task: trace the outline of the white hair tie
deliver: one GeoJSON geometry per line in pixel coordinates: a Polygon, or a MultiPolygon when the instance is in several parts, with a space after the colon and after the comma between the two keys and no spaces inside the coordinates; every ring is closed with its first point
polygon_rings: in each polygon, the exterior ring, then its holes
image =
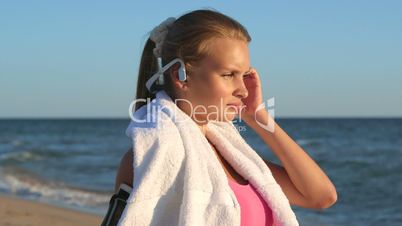
{"type": "Polygon", "coordinates": [[[150,34],[150,38],[155,44],[155,48],[153,49],[153,53],[157,58],[160,57],[161,57],[161,53],[162,47],[164,40],[165,39],[169,29],[173,24],[175,22],[176,18],[172,17],[169,17],[159,25],[154,28],[151,32],[150,34]]]}

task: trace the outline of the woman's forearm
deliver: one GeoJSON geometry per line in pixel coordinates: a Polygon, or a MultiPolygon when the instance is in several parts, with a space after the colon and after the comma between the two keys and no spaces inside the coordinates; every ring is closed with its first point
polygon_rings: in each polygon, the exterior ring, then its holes
{"type": "Polygon", "coordinates": [[[254,130],[271,149],[281,162],[294,185],[305,198],[314,202],[321,203],[325,203],[337,200],[336,189],[330,180],[312,158],[291,138],[287,134],[274,120],[270,120],[271,126],[269,130],[259,125],[256,121],[266,126],[270,117],[268,111],[259,111],[255,117],[243,117],[242,119],[254,130]]]}

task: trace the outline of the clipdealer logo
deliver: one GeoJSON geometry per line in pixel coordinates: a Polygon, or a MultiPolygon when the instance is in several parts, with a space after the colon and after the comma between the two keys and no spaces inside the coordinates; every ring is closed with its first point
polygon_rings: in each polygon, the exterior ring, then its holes
{"type": "MultiPolygon", "coordinates": [[[[155,123],[157,119],[157,112],[165,110],[169,111],[171,117],[175,118],[176,122],[180,121],[176,118],[178,108],[174,108],[174,112],[170,112],[171,111],[170,109],[165,106],[156,104],[156,99],[150,100],[150,97],[145,99],[136,99],[131,102],[129,106],[129,115],[132,121],[139,123],[155,123]],[[135,117],[135,105],[140,102],[144,103],[146,106],[145,118],[140,119],[135,117]]],[[[236,117],[230,121],[236,123],[237,123],[237,120],[242,121],[242,109],[246,107],[244,104],[241,108],[237,109],[233,106],[224,106],[222,97],[220,103],[220,108],[215,105],[208,105],[207,107],[203,105],[198,105],[194,106],[191,102],[185,99],[176,99],[173,103],[177,106],[178,103],[181,102],[188,105],[191,110],[189,116],[196,122],[205,122],[203,121],[198,121],[196,117],[191,116],[199,114],[206,115],[207,121],[212,119],[218,115],[221,115],[227,121],[231,120],[226,115],[231,115],[235,114],[236,117]],[[229,110],[232,108],[231,112],[229,110]],[[223,109],[223,111],[219,109],[223,109]]],[[[257,124],[262,128],[267,131],[274,133],[275,127],[275,111],[274,107],[275,105],[275,101],[274,96],[258,105],[254,113],[254,119],[257,124]],[[269,116],[266,123],[258,121],[260,120],[257,116],[258,112],[262,110],[267,110],[269,116]]],[[[234,124],[237,130],[240,132],[247,131],[246,126],[241,126],[234,124]]]]}

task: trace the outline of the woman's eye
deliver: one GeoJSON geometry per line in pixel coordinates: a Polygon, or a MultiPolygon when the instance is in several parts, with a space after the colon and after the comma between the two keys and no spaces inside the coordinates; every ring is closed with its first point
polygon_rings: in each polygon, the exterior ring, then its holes
{"type": "Polygon", "coordinates": [[[234,77],[234,74],[232,73],[228,73],[230,74],[223,74],[224,77],[234,77]]]}

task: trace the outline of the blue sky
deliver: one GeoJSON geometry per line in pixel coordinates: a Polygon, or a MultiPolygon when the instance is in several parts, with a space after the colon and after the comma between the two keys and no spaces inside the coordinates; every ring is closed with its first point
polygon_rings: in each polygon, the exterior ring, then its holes
{"type": "Polygon", "coordinates": [[[134,96],[140,55],[149,31],[169,16],[177,17],[192,10],[211,7],[236,19],[247,28],[253,39],[250,44],[251,62],[262,78],[265,99],[275,97],[275,115],[281,117],[402,117],[402,1],[339,0],[335,1],[161,1],[151,1],[141,4],[130,1],[0,1],[0,118],[81,117],[128,117],[128,107],[134,96]]]}

